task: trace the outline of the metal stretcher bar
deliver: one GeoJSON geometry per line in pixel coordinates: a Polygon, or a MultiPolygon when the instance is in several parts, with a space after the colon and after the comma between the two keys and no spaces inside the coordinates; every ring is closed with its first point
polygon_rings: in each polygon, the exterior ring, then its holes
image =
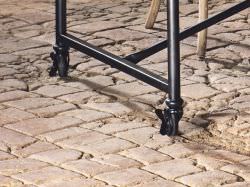
{"type": "Polygon", "coordinates": [[[151,72],[128,61],[124,59],[114,55],[104,50],[94,46],[69,34],[64,34],[66,35],[61,35],[61,39],[62,39],[64,44],[84,53],[101,61],[113,67],[131,75],[132,76],[149,84],[165,92],[168,92],[168,81],[162,77],[151,72]]]}
{"type": "MultiPolygon", "coordinates": [[[[241,11],[250,7],[250,0],[246,0],[226,10],[211,17],[206,20],[199,23],[187,29],[180,33],[179,38],[180,41],[185,39],[209,27],[223,20],[228,18],[241,11]]],[[[128,55],[128,56],[124,58],[136,64],[145,59],[164,49],[168,47],[168,40],[165,40],[153,46],[136,53],[128,55]]]]}

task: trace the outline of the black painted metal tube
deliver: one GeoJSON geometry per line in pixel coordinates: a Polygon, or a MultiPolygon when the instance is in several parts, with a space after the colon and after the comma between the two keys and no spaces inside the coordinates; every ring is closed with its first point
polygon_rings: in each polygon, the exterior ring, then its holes
{"type": "Polygon", "coordinates": [[[66,35],[61,35],[61,37],[64,43],[69,47],[71,47],[88,55],[107,64],[136,78],[152,86],[165,92],[168,92],[168,80],[147,70],[132,63],[124,59],[110,53],[102,49],[92,45],[84,41],[69,34],[64,34],[66,35]]]}
{"type": "Polygon", "coordinates": [[[168,70],[169,90],[169,101],[173,103],[177,103],[180,99],[180,51],[179,30],[179,0],[168,0],[168,37],[169,41],[168,46],[168,70]]]}
{"type": "MultiPolygon", "coordinates": [[[[196,26],[191,27],[180,33],[179,40],[182,40],[211,26],[235,14],[250,7],[250,0],[246,0],[226,10],[211,17],[206,20],[195,25],[196,26]]],[[[142,51],[129,55],[124,58],[136,64],[142,60],[147,58],[164,49],[168,47],[168,39],[157,44],[142,51]]]]}
{"type": "Polygon", "coordinates": [[[63,47],[63,43],[61,41],[61,37],[60,37],[61,35],[66,33],[67,26],[66,24],[67,20],[66,11],[67,7],[66,6],[66,0],[56,0],[56,44],[60,46],[61,44],[63,47]]]}

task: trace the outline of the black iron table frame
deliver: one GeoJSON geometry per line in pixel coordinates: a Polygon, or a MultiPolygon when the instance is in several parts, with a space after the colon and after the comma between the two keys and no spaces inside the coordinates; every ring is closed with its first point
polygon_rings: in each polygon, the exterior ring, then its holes
{"type": "Polygon", "coordinates": [[[69,63],[69,48],[73,48],[99,60],[144,82],[169,94],[169,98],[165,101],[168,107],[164,110],[156,110],[156,115],[162,120],[161,131],[160,129],[161,134],[166,134],[170,136],[177,135],[178,131],[178,124],[182,116],[183,106],[183,102],[181,98],[180,83],[180,41],[233,15],[249,7],[250,5],[250,0],[246,0],[218,14],[211,17],[206,20],[195,25],[180,33],[179,32],[179,0],[168,0],[168,10],[167,8],[168,16],[168,39],[144,50],[130,55],[124,58],[119,57],[102,49],[92,45],[74,36],[67,33],[67,24],[66,26],[67,15],[66,0],[56,0],[56,43],[54,47],[54,53],[51,53],[51,57],[53,61],[53,65],[50,71],[50,76],[54,76],[58,73],[60,77],[66,77],[68,73],[69,63]],[[136,64],[142,60],[166,48],[168,48],[168,80],[145,69],[137,65],[136,64]]]}

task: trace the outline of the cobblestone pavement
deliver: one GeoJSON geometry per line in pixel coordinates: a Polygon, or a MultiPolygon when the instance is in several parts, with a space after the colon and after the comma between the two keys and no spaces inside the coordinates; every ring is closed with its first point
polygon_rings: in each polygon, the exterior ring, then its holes
{"type": "MultiPolygon", "coordinates": [[[[49,55],[52,49],[51,45],[54,41],[54,2],[50,0],[0,0],[0,142],[0,186],[29,187],[33,186],[50,187],[100,187],[104,186],[163,187],[181,187],[185,186],[200,187],[210,186],[241,187],[250,186],[250,150],[250,67],[249,63],[250,29],[250,9],[244,11],[209,29],[208,51],[205,61],[198,61],[196,54],[196,36],[191,37],[182,42],[181,57],[182,95],[185,101],[185,113],[180,125],[181,136],[171,138],[159,135],[159,122],[154,113],[155,108],[164,108],[165,94],[131,77],[76,51],[71,51],[70,77],[66,79],[48,77],[48,68],[51,63],[49,55]]],[[[166,37],[166,15],[163,7],[153,31],[144,29],[145,16],[149,6],[149,1],[137,0],[88,0],[68,0],[68,29],[75,35],[107,50],[122,56],[142,49],[166,37]]],[[[166,51],[162,51],[139,64],[165,77],[167,72],[166,51]]],[[[181,30],[197,22],[197,5],[182,1],[180,8],[181,14],[181,30]]],[[[210,3],[210,15],[233,5],[236,1],[226,1],[217,0],[210,3]]]]}

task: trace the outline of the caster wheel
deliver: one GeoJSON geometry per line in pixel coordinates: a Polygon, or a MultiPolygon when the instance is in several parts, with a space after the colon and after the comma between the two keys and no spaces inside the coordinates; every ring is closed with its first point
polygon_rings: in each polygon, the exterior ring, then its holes
{"type": "Polygon", "coordinates": [[[58,72],[59,76],[63,78],[63,77],[67,77],[68,74],[69,64],[68,56],[67,55],[63,55],[61,54],[57,56],[57,62],[58,72]]]}
{"type": "Polygon", "coordinates": [[[160,130],[160,134],[164,135],[173,136],[177,135],[178,133],[178,123],[180,119],[177,112],[172,111],[172,113],[169,109],[167,110],[162,111],[158,109],[155,111],[157,116],[161,119],[162,122],[160,130]]]}
{"type": "Polygon", "coordinates": [[[55,77],[57,74],[57,68],[53,66],[51,66],[49,73],[50,78],[51,77],[55,77]]]}
{"type": "Polygon", "coordinates": [[[51,60],[53,61],[53,65],[50,67],[49,74],[50,77],[55,77],[57,74],[57,63],[56,54],[53,52],[51,52],[50,55],[51,60]]]}

